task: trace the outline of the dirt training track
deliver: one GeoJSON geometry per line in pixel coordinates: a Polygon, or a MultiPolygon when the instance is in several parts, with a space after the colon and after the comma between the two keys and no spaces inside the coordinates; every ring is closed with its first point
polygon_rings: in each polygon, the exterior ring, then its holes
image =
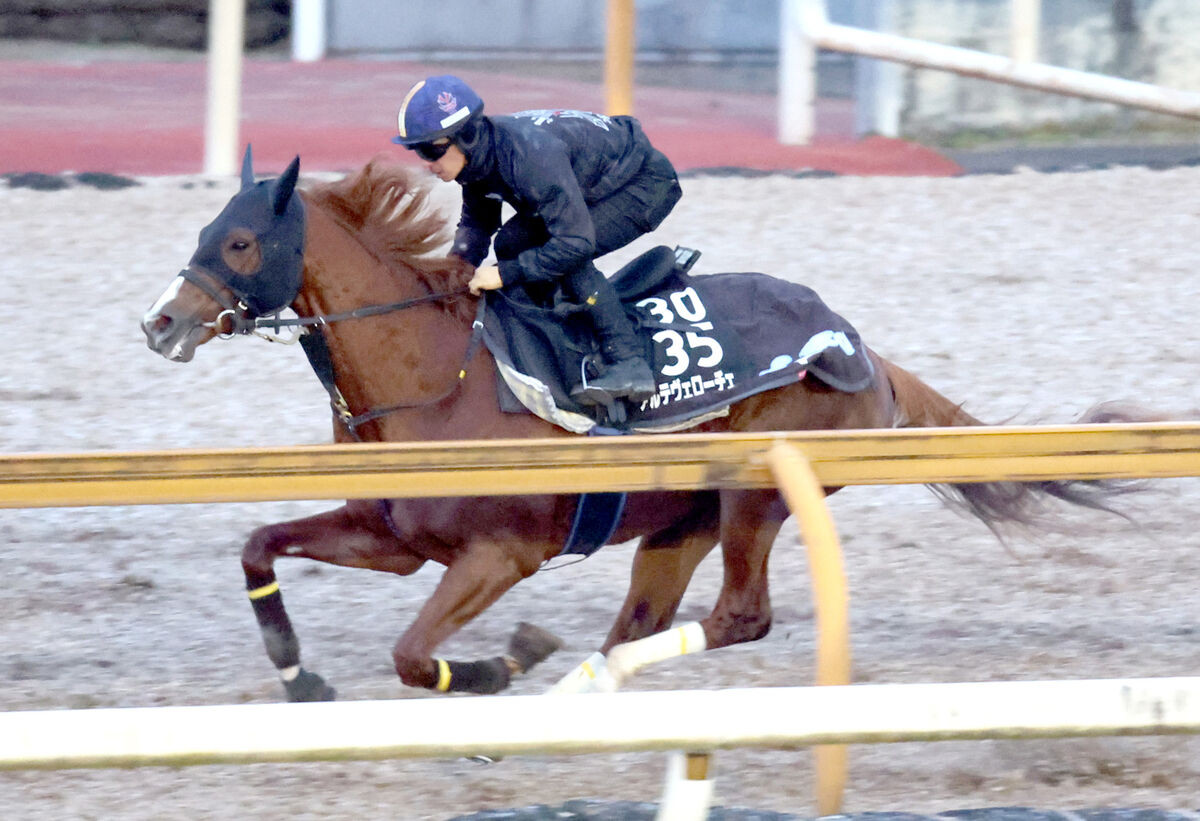
{"type": "MultiPolygon", "coordinates": [[[[1097,400],[1127,397],[1180,413],[1200,405],[1194,362],[1199,169],[1125,169],[1073,174],[960,177],[686,178],[683,201],[653,239],[703,248],[699,273],[753,269],[805,282],[856,324],[866,341],[987,421],[1066,422],[1097,400]]],[[[0,189],[0,270],[9,300],[0,332],[0,431],[5,452],[275,445],[327,442],[331,430],[325,399],[299,351],[252,340],[209,343],[188,366],[168,364],[147,351],[136,323],[191,252],[198,232],[233,194],[234,182],[157,176],[121,191],[0,189]]],[[[1014,539],[1006,552],[981,525],[946,512],[923,488],[852,488],[831,498],[847,557],[857,682],[901,682],[1184,675],[1194,673],[1200,641],[1200,545],[1195,526],[1196,480],[1164,481],[1128,504],[1136,526],[1102,515],[1072,515],[1081,533],[1014,539]]],[[[0,710],[272,702],[281,696],[244,597],[238,554],[254,525],[329,507],[324,502],[2,511],[0,531],[6,582],[0,590],[0,710]]],[[[444,819],[471,812],[588,797],[614,801],[657,801],[665,758],[635,755],[509,760],[487,768],[453,760],[1,774],[6,818],[279,818],[444,819]]],[[[1198,808],[1200,740],[1169,738],[908,744],[853,748],[846,810],[932,812],[988,806],[1198,808]]],[[[400,686],[390,667],[390,645],[440,576],[433,566],[408,579],[283,561],[279,575],[311,668],[327,676],[346,699],[428,697],[400,686]]],[[[443,648],[449,658],[493,656],[518,620],[531,620],[562,635],[567,648],[515,685],[514,693],[540,693],[598,644],[622,597],[632,550],[626,545],[526,581],[443,648]]],[[[805,556],[790,522],[771,557],[775,628],[764,642],[674,661],[635,679],[632,688],[802,685],[813,678],[813,626],[805,556]]],[[[717,804],[811,814],[811,765],[805,752],[739,751],[717,755],[717,804]]],[[[719,562],[711,558],[701,568],[679,614],[686,620],[706,614],[719,583],[719,562]]],[[[600,263],[608,272],[652,240],[600,263]]],[[[444,185],[437,197],[453,211],[455,189],[444,185]]]]}

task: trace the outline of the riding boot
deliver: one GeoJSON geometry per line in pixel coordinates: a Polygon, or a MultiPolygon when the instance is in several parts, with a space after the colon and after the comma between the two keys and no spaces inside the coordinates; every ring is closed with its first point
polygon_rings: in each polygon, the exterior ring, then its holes
{"type": "Polygon", "coordinates": [[[573,400],[593,404],[604,404],[602,395],[637,401],[652,395],[656,389],[654,375],[644,356],[644,350],[613,289],[601,287],[588,296],[585,302],[591,306],[590,314],[607,364],[599,377],[588,381],[571,392],[573,400]]]}

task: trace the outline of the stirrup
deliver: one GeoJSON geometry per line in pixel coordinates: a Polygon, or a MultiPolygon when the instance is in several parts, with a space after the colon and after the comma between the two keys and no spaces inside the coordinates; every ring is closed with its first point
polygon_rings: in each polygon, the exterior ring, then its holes
{"type": "Polygon", "coordinates": [[[602,409],[609,425],[620,425],[628,420],[625,401],[602,389],[590,387],[584,385],[570,392],[571,399],[579,404],[602,409]]]}

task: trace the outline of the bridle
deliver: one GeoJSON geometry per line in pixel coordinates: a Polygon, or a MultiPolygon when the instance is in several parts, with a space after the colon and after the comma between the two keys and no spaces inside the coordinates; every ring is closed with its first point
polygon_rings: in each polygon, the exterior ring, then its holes
{"type": "Polygon", "coordinates": [[[214,320],[199,324],[203,327],[214,329],[220,339],[229,339],[239,335],[256,335],[269,341],[290,344],[296,339],[260,333],[260,329],[268,328],[277,332],[284,327],[300,328],[328,324],[338,321],[376,316],[405,309],[429,302],[435,302],[470,293],[465,289],[434,293],[387,304],[371,305],[343,312],[302,317],[283,318],[277,311],[267,316],[254,316],[244,296],[238,295],[233,287],[213,274],[190,268],[180,270],[179,276],[192,283],[217,303],[222,309],[214,320]],[[222,330],[227,321],[229,330],[222,330]]]}
{"type": "Polygon", "coordinates": [[[287,344],[299,342],[316,374],[330,397],[331,408],[356,441],[362,441],[358,433],[358,427],[400,410],[437,404],[459,390],[466,375],[466,369],[481,343],[486,300],[479,299],[468,346],[454,382],[434,398],[392,405],[354,414],[336,384],[336,376],[327,341],[321,329],[334,322],[372,317],[469,294],[467,289],[432,293],[391,303],[365,306],[345,312],[285,318],[277,311],[267,316],[256,316],[248,305],[249,299],[231,284],[208,272],[187,267],[180,271],[180,276],[197,287],[216,302],[222,309],[214,320],[200,324],[214,330],[218,338],[228,339],[241,335],[255,335],[268,341],[287,344]],[[285,327],[302,329],[290,337],[284,337],[279,332],[285,327]]]}

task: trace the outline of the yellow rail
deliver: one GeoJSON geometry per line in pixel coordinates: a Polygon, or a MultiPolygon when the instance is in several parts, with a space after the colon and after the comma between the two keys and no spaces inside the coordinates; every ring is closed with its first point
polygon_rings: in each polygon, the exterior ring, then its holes
{"type": "MultiPolygon", "coordinates": [[[[840,546],[821,488],[862,484],[897,484],[1076,478],[1155,478],[1200,476],[1200,423],[1144,424],[676,435],[432,443],[337,445],[277,448],[58,454],[0,455],[0,508],[395,497],[411,497],[780,487],[797,518],[810,555],[818,634],[818,684],[845,685],[850,679],[848,604],[840,546]]],[[[847,748],[828,744],[815,747],[818,809],[823,816],[840,812],[847,771],[847,748]]],[[[693,751],[693,757],[707,767],[707,752],[693,751]]]]}
{"type": "Polygon", "coordinates": [[[767,455],[777,443],[791,443],[807,461],[823,486],[1072,478],[1162,478],[1200,475],[1200,423],[1044,426],[743,434],[686,434],[468,442],[304,446],[276,448],[0,455],[0,508],[286,500],[664,490],[778,486],[767,455]]]}

